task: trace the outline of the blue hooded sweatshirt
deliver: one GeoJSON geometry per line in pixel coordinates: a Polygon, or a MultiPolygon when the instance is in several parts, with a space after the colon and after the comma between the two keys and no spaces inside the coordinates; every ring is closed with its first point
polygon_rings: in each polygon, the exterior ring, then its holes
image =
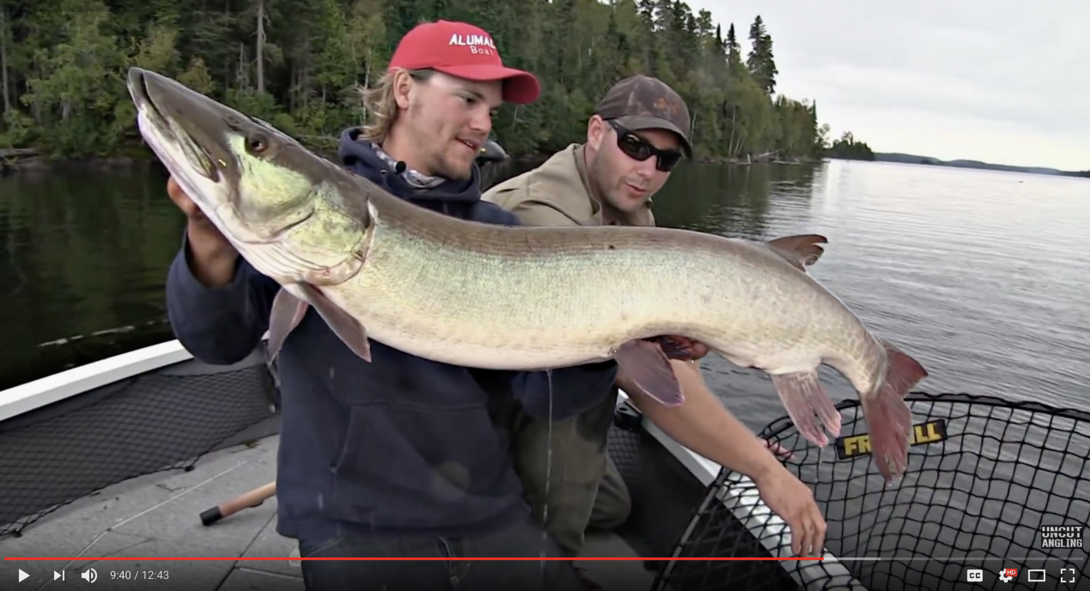
{"type": "MultiPolygon", "coordinates": [[[[277,484],[279,534],[292,538],[321,540],[348,534],[379,536],[403,533],[464,537],[492,532],[529,519],[529,510],[508,456],[509,437],[491,418],[501,401],[513,395],[530,415],[549,417],[550,381],[553,394],[552,417],[557,420],[575,415],[599,402],[616,378],[617,365],[610,361],[544,372],[505,372],[459,367],[418,358],[371,340],[372,363],[362,360],[346,347],[312,308],[286,340],[278,358],[282,408],[277,484]]],[[[195,358],[213,365],[240,362],[256,348],[267,329],[271,305],[279,286],[240,258],[233,283],[211,290],[197,281],[190,270],[188,244],[184,238],[182,248],[171,265],[167,281],[168,314],[177,338],[195,358]]],[[[468,181],[449,181],[428,190],[412,186],[380,158],[368,143],[357,141],[358,129],[343,133],[338,154],[346,167],[411,203],[455,217],[489,223],[518,225],[517,217],[480,198],[478,169],[468,181]]]]}

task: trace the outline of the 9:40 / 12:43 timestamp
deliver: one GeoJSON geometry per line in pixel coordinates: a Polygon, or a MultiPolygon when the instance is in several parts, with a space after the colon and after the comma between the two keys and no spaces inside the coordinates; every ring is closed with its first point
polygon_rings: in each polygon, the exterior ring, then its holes
{"type": "Polygon", "coordinates": [[[165,570],[149,570],[141,569],[139,570],[110,570],[110,576],[111,580],[165,580],[169,579],[169,571],[165,570]]]}

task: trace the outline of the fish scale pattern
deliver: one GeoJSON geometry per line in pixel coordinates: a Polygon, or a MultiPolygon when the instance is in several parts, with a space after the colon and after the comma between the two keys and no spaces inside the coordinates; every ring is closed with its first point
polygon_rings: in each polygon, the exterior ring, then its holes
{"type": "MultiPolygon", "coordinates": [[[[1020,574],[1002,588],[1041,589],[1025,573],[1030,569],[1044,569],[1049,582],[1086,580],[1090,575],[1090,564],[1082,547],[1090,515],[1090,414],[1077,410],[961,393],[930,394],[916,391],[905,397],[914,413],[915,426],[907,473],[899,484],[886,487],[868,452],[865,420],[857,399],[837,404],[844,420],[840,439],[822,449],[806,443],[787,416],[771,423],[761,435],[793,451],[785,466],[813,489],[828,523],[826,551],[845,560],[834,562],[780,563],[811,589],[870,589],[888,591],[946,589],[990,589],[998,584],[1000,570],[1016,567],[1020,574]],[[984,581],[968,582],[965,575],[970,567],[984,570],[984,581]]],[[[681,556],[739,556],[737,528],[725,527],[740,509],[731,512],[723,501],[744,494],[748,481],[724,469],[709,487],[674,550],[681,556]]],[[[678,562],[660,573],[654,589],[785,589],[783,581],[755,581],[744,562],[678,562]]],[[[771,548],[786,548],[788,543],[776,532],[758,536],[771,548]]],[[[741,518],[757,516],[758,508],[741,518]]]]}
{"type": "Polygon", "coordinates": [[[15,417],[0,424],[0,537],[19,534],[28,526],[57,509],[108,486],[137,476],[173,469],[189,470],[202,455],[211,451],[233,435],[273,415],[277,399],[270,374],[264,364],[227,371],[194,375],[144,374],[15,417]]]}

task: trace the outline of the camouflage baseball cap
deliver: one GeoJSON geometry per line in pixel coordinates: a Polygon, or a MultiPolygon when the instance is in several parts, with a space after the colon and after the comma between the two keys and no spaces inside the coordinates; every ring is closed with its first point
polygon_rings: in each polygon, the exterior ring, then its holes
{"type": "Polygon", "coordinates": [[[619,124],[631,131],[650,129],[664,129],[676,133],[680,138],[682,147],[686,155],[692,157],[692,148],[689,141],[690,125],[690,115],[684,100],[669,86],[656,78],[640,75],[636,75],[620,81],[611,88],[595,108],[594,113],[605,119],[616,119],[619,124]]]}

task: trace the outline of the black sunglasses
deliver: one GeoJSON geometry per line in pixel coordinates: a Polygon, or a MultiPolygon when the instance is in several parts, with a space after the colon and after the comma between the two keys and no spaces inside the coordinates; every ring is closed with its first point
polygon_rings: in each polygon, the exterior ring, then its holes
{"type": "Polygon", "coordinates": [[[665,150],[657,148],[624,127],[612,119],[606,121],[615,129],[617,136],[617,146],[624,154],[633,159],[642,162],[653,156],[657,157],[656,168],[661,171],[668,172],[678,165],[682,157],[682,152],[675,150],[665,150]]]}

